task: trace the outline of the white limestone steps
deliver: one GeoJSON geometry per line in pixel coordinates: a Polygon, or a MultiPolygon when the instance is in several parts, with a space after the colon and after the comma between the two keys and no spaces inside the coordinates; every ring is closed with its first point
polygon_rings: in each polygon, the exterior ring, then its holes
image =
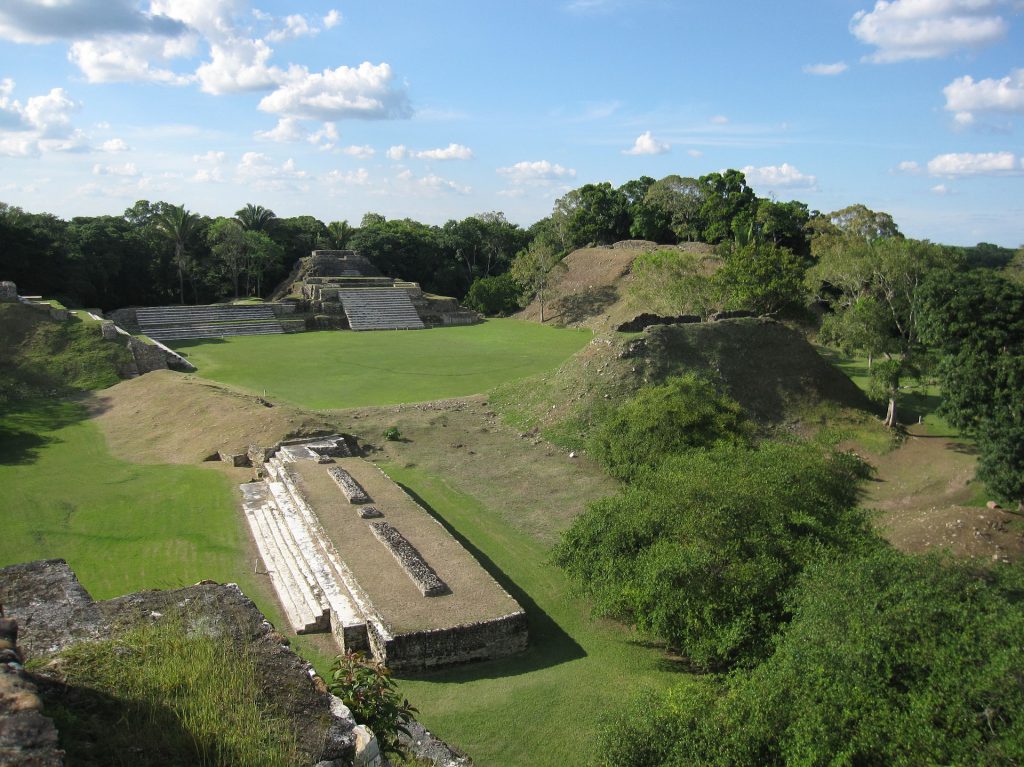
{"type": "Polygon", "coordinates": [[[297,517],[292,518],[296,530],[301,529],[297,537],[303,555],[311,565],[318,582],[331,607],[333,632],[344,649],[367,649],[367,622],[373,620],[376,628],[380,620],[372,603],[341,559],[315,514],[298,489],[285,464],[288,453],[282,449],[281,454],[270,459],[264,466],[268,477],[267,484],[272,490],[283,488],[286,498],[274,493],[278,502],[297,512],[297,517]]]}
{"type": "Polygon", "coordinates": [[[340,289],[338,295],[352,330],[397,329],[421,329],[425,327],[406,290],[391,288],[340,289]]]}
{"type": "Polygon", "coordinates": [[[260,555],[266,566],[287,618],[295,633],[315,633],[329,630],[329,613],[296,572],[296,564],[288,552],[288,545],[282,540],[280,531],[274,520],[273,503],[269,496],[268,487],[262,481],[240,485],[243,495],[243,509],[260,555]]]}

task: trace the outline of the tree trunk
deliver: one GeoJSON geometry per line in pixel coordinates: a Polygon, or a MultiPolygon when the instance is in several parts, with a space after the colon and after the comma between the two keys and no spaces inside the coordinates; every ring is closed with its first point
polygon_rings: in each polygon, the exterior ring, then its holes
{"type": "Polygon", "coordinates": [[[873,357],[872,353],[868,353],[867,361],[868,371],[870,372],[872,368],[873,357]]]}
{"type": "Polygon", "coordinates": [[[888,428],[894,428],[896,425],[896,405],[894,397],[890,397],[884,424],[888,428]]]}

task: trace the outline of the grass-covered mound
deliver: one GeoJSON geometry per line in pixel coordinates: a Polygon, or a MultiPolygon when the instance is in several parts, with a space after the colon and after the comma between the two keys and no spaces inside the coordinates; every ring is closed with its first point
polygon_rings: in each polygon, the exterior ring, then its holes
{"type": "Polygon", "coordinates": [[[65,321],[52,320],[46,312],[22,304],[0,303],[0,403],[38,396],[66,395],[77,390],[99,389],[116,383],[121,377],[120,373],[133,361],[125,343],[103,340],[97,325],[74,316],[65,321]]]}
{"type": "Polygon", "coordinates": [[[395,404],[464,396],[483,392],[502,382],[536,374],[557,365],[589,342],[590,332],[550,328],[513,320],[491,320],[479,325],[412,331],[340,332],[326,331],[287,335],[240,336],[211,341],[192,341],[173,344],[197,366],[201,376],[257,392],[271,399],[319,409],[395,404]]]}
{"type": "Polygon", "coordinates": [[[764,427],[813,434],[826,424],[833,430],[884,431],[870,427],[870,402],[848,378],[822,358],[798,331],[771,320],[741,319],[725,321],[651,327],[642,334],[597,337],[590,345],[554,371],[497,387],[490,398],[508,420],[519,428],[540,428],[548,438],[568,448],[585,448],[588,436],[604,419],[609,408],[629,400],[642,386],[662,383],[671,377],[694,372],[709,380],[719,392],[735,399],[749,416],[764,427]]]}

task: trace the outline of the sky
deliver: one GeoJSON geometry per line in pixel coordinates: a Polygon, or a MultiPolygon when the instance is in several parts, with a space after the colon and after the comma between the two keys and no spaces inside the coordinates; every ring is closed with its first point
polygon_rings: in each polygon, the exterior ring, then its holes
{"type": "Polygon", "coordinates": [[[264,205],[281,217],[307,214],[357,224],[367,211],[436,224],[494,210],[525,226],[549,214],[556,198],[586,183],[742,169],[758,196],[800,200],[823,213],[857,203],[892,214],[905,235],[951,244],[989,242],[1016,248],[1024,239],[1024,0],[781,0],[777,2],[669,0],[351,0],[1,0],[0,5],[0,202],[60,216],[119,214],[139,200],[163,200],[209,216],[230,215],[247,203],[264,205]]]}

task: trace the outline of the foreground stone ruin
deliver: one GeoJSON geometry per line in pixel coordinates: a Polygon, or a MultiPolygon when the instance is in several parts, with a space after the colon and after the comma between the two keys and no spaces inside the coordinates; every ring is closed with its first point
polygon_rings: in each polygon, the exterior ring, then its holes
{"type": "Polygon", "coordinates": [[[363,650],[396,671],[412,671],[500,657],[526,649],[527,638],[526,613],[443,527],[370,462],[352,456],[344,437],[288,443],[266,452],[261,480],[240,485],[245,517],[289,624],[296,633],[332,633],[341,650],[363,650]]]}

